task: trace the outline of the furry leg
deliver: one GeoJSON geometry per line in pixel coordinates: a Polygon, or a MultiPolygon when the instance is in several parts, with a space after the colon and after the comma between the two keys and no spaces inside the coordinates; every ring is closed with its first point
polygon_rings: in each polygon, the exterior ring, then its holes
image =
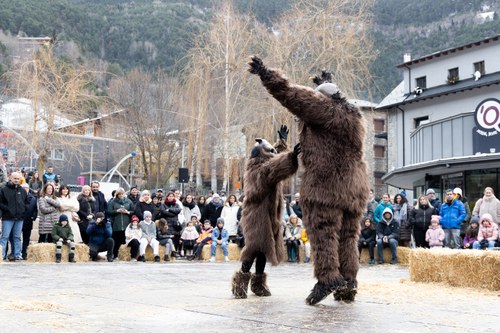
{"type": "Polygon", "coordinates": [[[247,298],[247,294],[248,286],[251,276],[251,272],[246,272],[238,271],[234,273],[232,281],[232,293],[236,299],[240,299],[247,298]]]}
{"type": "Polygon", "coordinates": [[[306,299],[306,303],[310,305],[316,304],[325,298],[335,290],[339,288],[343,288],[345,284],[344,277],[340,274],[339,267],[339,257],[338,253],[339,243],[339,236],[341,227],[342,211],[338,209],[316,209],[311,206],[310,207],[304,199],[303,213],[304,211],[304,222],[308,236],[310,239],[311,247],[315,258],[314,265],[314,273],[318,281],[309,295],[306,299]]]}
{"type": "Polygon", "coordinates": [[[265,273],[261,274],[252,274],[251,277],[251,291],[257,296],[271,296],[271,293],[268,286],[267,285],[267,275],[268,274],[265,273]]]}
{"type": "Polygon", "coordinates": [[[349,212],[344,212],[342,227],[340,231],[339,250],[340,272],[346,281],[346,284],[342,287],[334,291],[334,299],[338,301],[354,301],[357,290],[357,282],[356,278],[359,267],[359,263],[358,259],[359,255],[357,245],[359,237],[360,228],[359,221],[362,215],[349,212]]]}

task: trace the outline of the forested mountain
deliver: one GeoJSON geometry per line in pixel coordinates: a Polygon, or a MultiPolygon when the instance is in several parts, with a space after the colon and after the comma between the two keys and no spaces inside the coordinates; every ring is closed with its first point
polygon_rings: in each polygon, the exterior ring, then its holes
{"type": "MultiPolygon", "coordinates": [[[[31,36],[50,36],[60,41],[73,41],[79,46],[83,57],[105,60],[116,71],[122,70],[126,71],[138,66],[153,70],[160,68],[173,73],[184,66],[183,57],[192,45],[192,37],[205,30],[217,3],[224,0],[143,0],[139,1],[127,0],[0,0],[0,28],[5,34],[31,36]]],[[[484,21],[477,14],[500,10],[500,0],[479,1],[445,0],[376,0],[373,9],[373,37],[378,56],[372,67],[373,83],[371,95],[374,101],[378,101],[402,80],[400,74],[394,66],[402,62],[402,54],[409,51],[414,58],[442,49],[459,45],[500,33],[500,21],[495,13],[493,20],[484,21]]],[[[258,20],[271,27],[273,20],[294,4],[294,0],[234,0],[236,8],[243,12],[254,14],[258,20]]],[[[0,57],[4,70],[8,61],[5,45],[0,43],[0,57]]],[[[366,99],[371,94],[365,93],[366,99]]]]}

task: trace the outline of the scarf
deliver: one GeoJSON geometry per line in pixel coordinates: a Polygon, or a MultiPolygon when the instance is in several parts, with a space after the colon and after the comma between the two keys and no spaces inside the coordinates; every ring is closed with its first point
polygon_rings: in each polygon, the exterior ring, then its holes
{"type": "Polygon", "coordinates": [[[174,205],[176,203],[176,199],[175,198],[171,201],[168,200],[168,196],[166,199],[165,197],[164,203],[168,205],[174,205]]]}
{"type": "Polygon", "coordinates": [[[222,205],[222,199],[221,201],[220,198],[218,203],[215,203],[213,200],[209,203],[211,204],[217,208],[221,207],[222,205]]]}
{"type": "Polygon", "coordinates": [[[196,205],[194,201],[191,201],[191,203],[187,203],[185,200],[183,203],[184,207],[187,207],[192,210],[195,206],[196,205]]]}

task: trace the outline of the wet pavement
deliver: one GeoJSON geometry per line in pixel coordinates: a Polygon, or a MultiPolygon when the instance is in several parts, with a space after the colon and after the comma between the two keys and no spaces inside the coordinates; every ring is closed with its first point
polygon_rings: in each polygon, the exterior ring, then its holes
{"type": "Polygon", "coordinates": [[[359,289],[356,301],[350,304],[334,301],[331,295],[317,306],[307,306],[304,301],[315,282],[310,264],[287,264],[267,268],[269,286],[274,296],[259,298],[250,293],[248,299],[236,300],[231,297],[230,282],[232,274],[239,266],[238,262],[224,263],[192,262],[179,261],[174,263],[156,264],[152,263],[106,262],[67,264],[34,264],[22,262],[0,264],[0,327],[2,332],[237,332],[460,332],[468,331],[483,332],[500,332],[500,326],[500,296],[499,292],[448,287],[436,284],[414,283],[410,281],[407,267],[386,265],[380,266],[362,266],[358,275],[359,289]]]}

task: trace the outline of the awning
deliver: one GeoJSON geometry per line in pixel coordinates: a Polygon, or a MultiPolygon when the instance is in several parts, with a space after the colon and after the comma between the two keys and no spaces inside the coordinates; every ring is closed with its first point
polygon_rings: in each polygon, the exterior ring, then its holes
{"type": "Polygon", "coordinates": [[[412,190],[414,186],[414,182],[423,178],[428,174],[431,175],[443,175],[466,171],[486,169],[496,168],[500,168],[500,153],[483,153],[478,155],[459,157],[441,159],[410,165],[390,171],[390,172],[381,178],[387,184],[399,188],[412,190]]]}

